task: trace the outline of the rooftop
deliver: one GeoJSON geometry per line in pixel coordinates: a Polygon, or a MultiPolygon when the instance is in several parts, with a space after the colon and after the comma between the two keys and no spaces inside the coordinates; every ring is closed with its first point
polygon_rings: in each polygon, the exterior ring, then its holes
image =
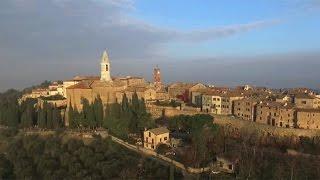
{"type": "Polygon", "coordinates": [[[165,133],[169,133],[170,131],[165,127],[158,127],[160,128],[149,129],[149,131],[156,135],[164,134],[165,133]]]}
{"type": "Polygon", "coordinates": [[[320,113],[320,109],[318,108],[309,108],[307,109],[299,108],[298,107],[297,112],[311,112],[312,114],[312,112],[316,113],[320,113]]]}

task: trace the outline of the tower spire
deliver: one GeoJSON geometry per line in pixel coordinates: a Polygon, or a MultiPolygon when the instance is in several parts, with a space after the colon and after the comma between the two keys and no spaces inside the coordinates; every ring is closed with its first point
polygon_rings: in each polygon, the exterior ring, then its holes
{"type": "Polygon", "coordinates": [[[110,73],[110,68],[111,70],[109,58],[107,51],[105,50],[102,55],[101,62],[101,76],[100,80],[103,81],[108,81],[108,82],[112,81],[110,73]]]}
{"type": "Polygon", "coordinates": [[[109,57],[107,51],[105,50],[102,55],[102,57],[101,62],[110,63],[109,61],[109,57]]]}

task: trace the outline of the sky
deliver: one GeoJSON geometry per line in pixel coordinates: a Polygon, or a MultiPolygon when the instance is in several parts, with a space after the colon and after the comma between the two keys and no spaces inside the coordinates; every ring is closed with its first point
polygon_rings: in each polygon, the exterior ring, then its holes
{"type": "Polygon", "coordinates": [[[157,65],[161,68],[163,79],[166,83],[177,81],[200,82],[221,86],[234,86],[242,84],[249,84],[276,88],[301,87],[320,88],[320,19],[320,0],[177,0],[0,0],[0,92],[10,88],[22,88],[37,84],[45,80],[65,80],[77,75],[99,75],[99,65],[102,52],[107,49],[111,62],[111,72],[113,76],[143,76],[148,80],[152,80],[153,67],[157,65]]]}

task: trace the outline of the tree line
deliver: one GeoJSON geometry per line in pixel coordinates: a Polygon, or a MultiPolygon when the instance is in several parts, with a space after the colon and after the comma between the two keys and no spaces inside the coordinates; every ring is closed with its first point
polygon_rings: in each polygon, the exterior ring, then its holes
{"type": "Polygon", "coordinates": [[[21,97],[22,93],[18,91],[14,90],[10,90],[6,92],[1,94],[0,95],[0,124],[6,126],[13,127],[28,128],[33,127],[46,128],[50,129],[63,127],[63,118],[61,114],[61,109],[56,107],[55,105],[49,104],[45,100],[41,108],[37,104],[37,99],[28,98],[24,101],[19,103],[18,100],[21,97]]]}
{"type": "Polygon", "coordinates": [[[53,135],[45,137],[37,136],[20,136],[9,141],[9,145],[5,152],[0,153],[0,179],[168,179],[171,173],[175,178],[181,178],[181,173],[177,170],[172,170],[170,174],[170,167],[159,163],[154,160],[144,157],[125,148],[113,142],[109,139],[103,139],[99,137],[95,137],[91,142],[86,144],[81,140],[75,139],[71,139],[64,141],[61,136],[53,135]]]}
{"type": "Polygon", "coordinates": [[[147,111],[144,99],[139,99],[136,91],[132,96],[131,103],[125,93],[123,96],[121,103],[115,103],[103,105],[101,98],[99,96],[91,103],[86,99],[82,99],[82,110],[80,111],[75,107],[73,107],[70,103],[68,113],[69,126],[72,128],[92,128],[103,127],[108,129],[110,133],[122,138],[126,139],[129,133],[139,133],[146,128],[154,127],[155,124],[150,115],[147,111]]]}

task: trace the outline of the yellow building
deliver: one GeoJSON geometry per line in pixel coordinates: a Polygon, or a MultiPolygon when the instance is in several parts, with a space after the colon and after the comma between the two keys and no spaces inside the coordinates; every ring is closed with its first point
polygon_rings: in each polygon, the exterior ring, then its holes
{"type": "Polygon", "coordinates": [[[144,131],[144,148],[154,150],[161,144],[168,144],[169,146],[170,140],[169,135],[170,131],[166,128],[165,127],[162,127],[158,128],[151,129],[144,131]]]}
{"type": "Polygon", "coordinates": [[[256,118],[256,122],[270,125],[280,127],[292,128],[294,127],[295,115],[295,109],[292,104],[276,102],[274,101],[264,101],[266,102],[259,103],[257,106],[256,118]]]}
{"type": "Polygon", "coordinates": [[[308,129],[320,129],[320,109],[297,109],[297,125],[299,128],[308,129]]]}
{"type": "Polygon", "coordinates": [[[116,93],[117,98],[117,102],[120,103],[122,102],[123,95],[126,94],[127,97],[129,102],[133,101],[132,100],[132,96],[135,94],[133,93],[137,93],[139,99],[144,99],[146,103],[147,102],[150,102],[155,101],[157,96],[156,95],[156,91],[154,88],[145,86],[131,86],[133,87],[128,87],[124,90],[116,93]]]}

